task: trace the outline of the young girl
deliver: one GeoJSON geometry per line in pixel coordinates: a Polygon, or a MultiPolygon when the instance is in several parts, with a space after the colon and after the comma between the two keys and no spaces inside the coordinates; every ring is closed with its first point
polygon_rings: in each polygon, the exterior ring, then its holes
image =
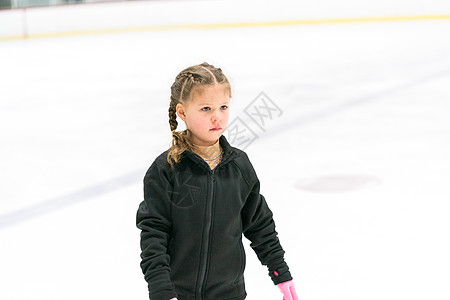
{"type": "Polygon", "coordinates": [[[260,193],[260,182],[245,152],[231,146],[223,135],[228,123],[231,92],[230,84],[220,69],[206,63],[184,69],[176,78],[172,86],[169,110],[169,121],[173,137],[171,148],[157,157],[144,177],[144,201],[140,204],[137,214],[137,226],[141,231],[141,267],[147,281],[151,300],[239,300],[247,298],[244,283],[245,254],[242,242],[242,234],[251,241],[251,245],[262,264],[267,265],[272,282],[279,287],[285,300],[298,300],[289,270],[284,258],[284,252],[279,242],[271,212],[264,198],[260,193]],[[185,122],[187,130],[177,133],[177,114],[185,122]]]}

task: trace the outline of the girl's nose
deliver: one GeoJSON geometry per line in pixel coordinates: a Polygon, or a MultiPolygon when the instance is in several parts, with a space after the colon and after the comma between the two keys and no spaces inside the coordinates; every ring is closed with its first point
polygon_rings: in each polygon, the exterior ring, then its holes
{"type": "Polygon", "coordinates": [[[215,110],[212,115],[212,121],[214,122],[218,120],[219,120],[220,116],[219,118],[219,111],[217,110],[215,110]]]}

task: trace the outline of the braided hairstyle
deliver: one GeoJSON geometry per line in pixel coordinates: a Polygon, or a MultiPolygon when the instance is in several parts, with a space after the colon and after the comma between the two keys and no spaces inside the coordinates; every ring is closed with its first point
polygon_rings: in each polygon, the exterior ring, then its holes
{"type": "Polygon", "coordinates": [[[199,92],[201,88],[209,85],[220,84],[225,85],[228,90],[229,95],[231,98],[231,88],[228,80],[220,68],[217,68],[205,62],[204,63],[186,68],[177,75],[171,89],[170,103],[168,111],[169,113],[169,122],[172,133],[172,144],[167,157],[167,161],[172,167],[180,161],[182,153],[186,150],[192,150],[193,145],[187,135],[188,129],[178,132],[176,131],[178,124],[177,119],[176,108],[178,103],[184,104],[191,100],[191,97],[194,91],[199,92]]]}

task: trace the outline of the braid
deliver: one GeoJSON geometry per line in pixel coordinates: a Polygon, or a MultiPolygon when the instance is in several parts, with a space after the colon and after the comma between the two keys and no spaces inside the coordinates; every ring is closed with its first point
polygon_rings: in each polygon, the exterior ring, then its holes
{"type": "Polygon", "coordinates": [[[172,167],[179,162],[184,151],[193,149],[193,145],[188,136],[188,129],[178,133],[176,130],[178,126],[176,108],[179,103],[184,104],[190,101],[190,98],[194,90],[206,85],[225,84],[228,88],[231,97],[231,91],[228,80],[222,72],[222,70],[207,63],[202,63],[202,64],[189,67],[180,72],[176,77],[174,82],[171,87],[171,94],[168,112],[170,129],[172,133],[172,144],[167,157],[167,161],[172,167]]]}
{"type": "MultiPolygon", "coordinates": [[[[188,71],[185,75],[185,79],[181,88],[179,102],[183,102],[185,98],[182,96],[184,96],[183,94],[185,90],[187,84],[193,80],[192,73],[191,75],[188,71]]],[[[187,100],[187,97],[186,98],[187,100]]]]}
{"type": "Polygon", "coordinates": [[[176,106],[177,102],[171,97],[171,100],[168,112],[169,112],[169,120],[170,128],[172,132],[176,130],[178,125],[178,123],[176,119],[176,106]]]}

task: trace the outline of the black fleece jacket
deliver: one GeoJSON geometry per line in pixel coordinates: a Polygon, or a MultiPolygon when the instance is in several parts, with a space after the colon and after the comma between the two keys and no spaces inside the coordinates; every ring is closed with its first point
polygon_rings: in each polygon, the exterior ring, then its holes
{"type": "Polygon", "coordinates": [[[168,150],[157,157],[147,172],[144,179],[144,200],[139,206],[137,213],[137,226],[141,231],[141,267],[148,285],[150,300],[168,300],[176,296],[180,300],[236,300],[245,299],[246,295],[244,284],[245,255],[242,240],[242,234],[251,241],[251,245],[262,264],[268,266],[270,276],[275,284],[291,280],[289,269],[284,260],[284,252],[279,242],[271,212],[264,198],[260,193],[260,184],[256,174],[245,152],[230,146],[225,137],[221,135],[219,142],[224,152],[222,160],[214,170],[210,170],[208,164],[198,155],[190,151],[185,151],[180,162],[172,169],[167,161],[168,150]]]}

